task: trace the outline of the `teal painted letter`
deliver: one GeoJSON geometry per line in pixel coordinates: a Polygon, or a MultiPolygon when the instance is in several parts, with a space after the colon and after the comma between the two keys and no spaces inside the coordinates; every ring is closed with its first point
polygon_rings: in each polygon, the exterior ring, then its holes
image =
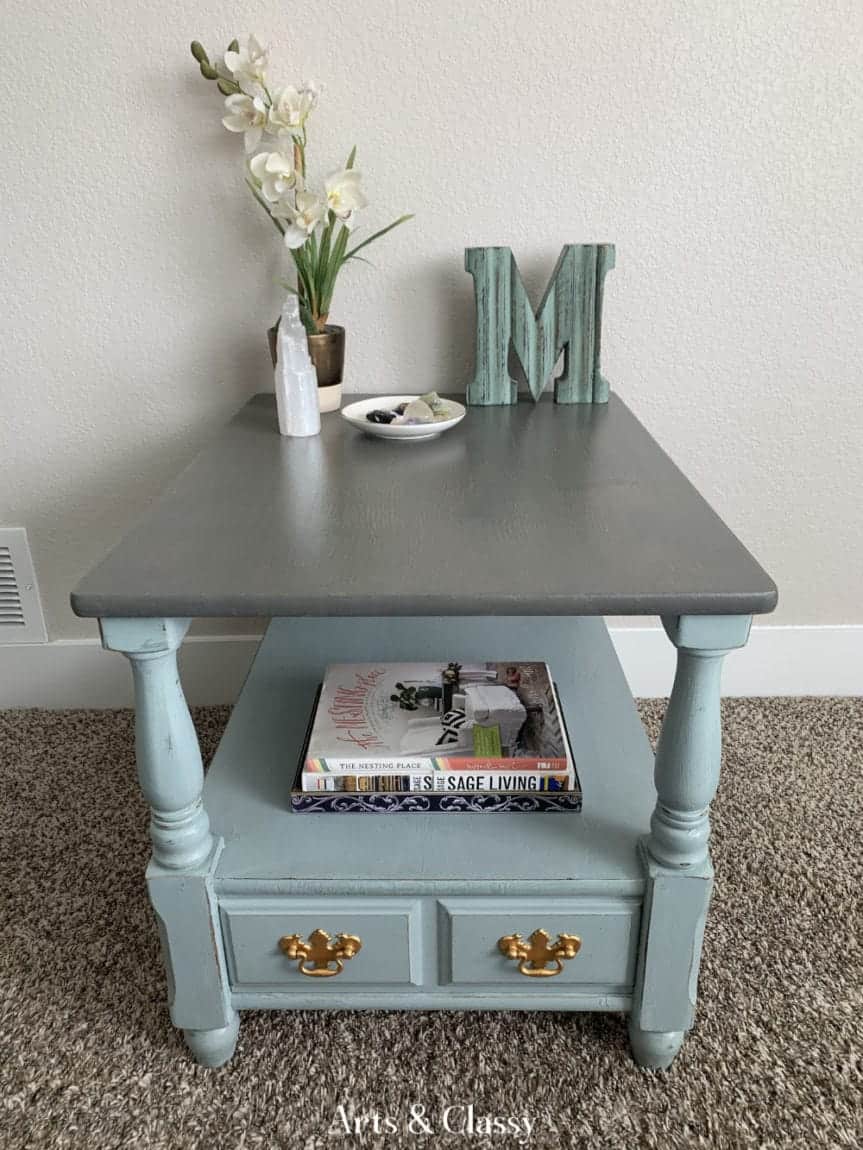
{"type": "Polygon", "coordinates": [[[467,403],[479,405],[506,405],[516,402],[517,386],[509,377],[508,362],[512,316],[511,293],[511,272],[513,260],[510,249],[505,247],[469,248],[465,250],[465,268],[473,276],[476,307],[476,346],[474,379],[467,388],[467,403]]]}
{"type": "Polygon", "coordinates": [[[537,401],[549,381],[558,358],[564,353],[564,370],[555,383],[555,401],[561,403],[607,402],[608,387],[599,370],[601,319],[604,276],[614,264],[613,245],[565,245],[536,314],[533,310],[510,248],[466,248],[465,268],[474,278],[476,309],[476,352],[475,375],[466,392],[470,405],[505,405],[517,402],[517,384],[509,377],[508,362],[511,343],[522,365],[532,398],[537,401]]]}

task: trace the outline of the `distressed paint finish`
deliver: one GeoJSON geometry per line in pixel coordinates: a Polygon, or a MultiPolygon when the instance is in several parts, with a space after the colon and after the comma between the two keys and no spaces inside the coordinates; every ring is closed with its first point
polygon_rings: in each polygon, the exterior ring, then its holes
{"type": "Polygon", "coordinates": [[[720,684],[722,660],[729,650],[746,645],[752,617],[748,616],[705,617],[700,616],[663,617],[663,626],[678,651],[675,678],[656,753],[654,776],[657,796],[647,847],[653,858],[667,867],[686,867],[701,863],[706,858],[709,833],[709,806],[718,785],[721,755],[720,684]]]}
{"type": "MultiPolygon", "coordinates": [[[[326,992],[320,990],[288,995],[279,990],[264,989],[253,992],[236,992],[232,998],[235,1009],[297,1010],[302,1009],[376,1010],[513,1011],[555,1011],[577,1013],[602,1012],[629,1012],[631,1005],[631,996],[600,988],[598,992],[561,991],[542,993],[532,986],[524,990],[515,991],[492,986],[470,994],[405,992],[398,986],[374,993],[340,987],[339,978],[331,979],[326,992]]],[[[527,980],[515,972],[515,976],[526,984],[527,980]]]]}
{"type": "Polygon", "coordinates": [[[651,830],[640,846],[647,877],[637,975],[631,1015],[630,1032],[633,1055],[641,1065],[662,1068],[669,1066],[694,1020],[703,933],[714,878],[708,855],[709,807],[718,783],[721,757],[720,676],[723,655],[747,642],[751,620],[750,616],[681,616],[662,619],[666,632],[679,651],[676,674],[657,749],[655,767],[657,802],[651,820],[651,830]]]}
{"type": "Polygon", "coordinates": [[[501,247],[465,248],[465,268],[473,277],[476,309],[475,374],[467,389],[467,403],[479,405],[514,404],[517,398],[517,386],[509,375],[508,365],[512,320],[512,270],[513,258],[509,248],[501,247]]]}
{"type": "Polygon", "coordinates": [[[235,1051],[239,1028],[239,1014],[232,1010],[229,1021],[223,1028],[200,1030],[188,1029],[184,1031],[185,1040],[196,1061],[206,1067],[218,1067],[229,1061],[235,1051]]]}
{"type": "Polygon", "coordinates": [[[666,1069],[670,1066],[681,1046],[685,1036],[684,1032],[648,1032],[630,1024],[629,1033],[633,1057],[637,1064],[643,1067],[653,1069],[666,1069]]]}
{"type": "MultiPolygon", "coordinates": [[[[613,245],[604,244],[597,246],[596,273],[594,296],[593,357],[594,366],[593,373],[593,395],[592,399],[594,403],[608,403],[610,389],[608,381],[601,373],[601,342],[605,276],[615,265],[615,249],[613,245]]],[[[558,403],[573,402],[561,394],[562,378],[557,385],[556,399],[558,403]]]]}
{"type": "Polygon", "coordinates": [[[140,787],[151,809],[150,835],[153,845],[153,859],[166,869],[187,869],[210,857],[214,843],[202,802],[203,770],[197,738],[180,683],[175,655],[189,626],[189,620],[142,618],[100,620],[103,647],[125,654],[131,663],[134,681],[136,714],[135,731],[136,755],[140,787]]]}
{"type": "Polygon", "coordinates": [[[147,871],[148,889],[157,920],[168,985],[169,1007],[173,1023],[184,1030],[187,1043],[199,1061],[208,1066],[219,1065],[231,1056],[236,1042],[239,1018],[232,1006],[213,881],[222,841],[213,837],[202,801],[203,769],[197,737],[180,684],[176,656],[189,624],[188,620],[147,618],[99,620],[104,647],[125,654],[132,665],[136,702],[135,745],[140,787],[151,808],[150,834],[154,853],[147,871]]]}
{"type": "Polygon", "coordinates": [[[601,375],[599,364],[602,304],[604,277],[614,265],[613,245],[564,245],[537,313],[533,311],[513,254],[508,247],[468,248],[465,252],[465,267],[474,279],[476,310],[476,339],[475,374],[466,392],[470,405],[507,405],[517,402],[517,386],[507,370],[511,342],[524,370],[532,399],[538,400],[550,378],[558,358],[564,352],[564,371],[555,383],[555,401],[560,404],[607,402],[608,385],[601,375]]]}
{"type": "Polygon", "coordinates": [[[229,987],[221,935],[218,925],[218,909],[213,880],[221,846],[221,839],[210,857],[202,864],[179,875],[176,870],[164,868],[151,861],[146,876],[150,899],[157,918],[168,982],[168,1003],[174,1025],[181,1028],[205,1029],[222,1027],[229,1022],[229,987]]]}
{"type": "MultiPolygon", "coordinates": [[[[147,877],[165,952],[171,1016],[199,1062],[219,1066],[235,1052],[240,1008],[502,1009],[629,1010],[632,1052],[642,1066],[668,1067],[693,1023],[702,937],[713,877],[706,851],[708,806],[715,787],[719,752],[719,666],[723,653],[746,642],[749,617],[680,616],[663,620],[680,661],[656,760],[656,806],[650,834],[643,837],[653,796],[648,786],[627,785],[629,769],[642,780],[649,751],[600,619],[298,619],[273,621],[206,782],[215,827],[232,830],[227,848],[217,836],[207,856],[178,867],[176,844],[171,844],[168,865],[151,862],[147,877]],[[399,844],[400,828],[384,819],[360,820],[352,835],[349,870],[341,872],[326,844],[342,840],[339,820],[316,822],[285,810],[281,748],[299,744],[321,665],[339,657],[393,660],[419,645],[430,655],[481,649],[494,656],[532,641],[552,660],[593,801],[574,829],[564,822],[553,833],[554,866],[543,870],[541,853],[528,849],[535,820],[512,818],[522,848],[508,868],[479,859],[484,822],[472,830],[440,819],[421,834],[428,820],[416,815],[412,845],[399,844]],[[324,986],[309,984],[276,950],[279,935],[318,928],[361,935],[363,951],[343,975],[324,986]],[[533,983],[500,957],[495,944],[500,935],[537,928],[575,933],[583,940],[579,954],[556,979],[533,983]],[[601,762],[616,794],[605,813],[602,779],[589,766],[601,762]],[[390,858],[400,859],[398,878],[392,878],[390,858]],[[589,846],[593,833],[601,834],[602,848],[589,846]],[[426,858],[420,841],[427,836],[432,853],[426,858]],[[608,828],[621,824],[618,842],[608,828]],[[313,831],[314,849],[303,845],[313,831]]],[[[172,784],[186,809],[190,779],[200,799],[200,759],[177,712],[187,715],[173,661],[186,623],[169,620],[105,620],[105,643],[149,668],[138,681],[141,783],[163,806],[172,784]],[[165,762],[179,776],[171,785],[163,777],[165,762]]]]}
{"type": "Polygon", "coordinates": [[[209,858],[201,865],[181,872],[151,863],[146,871],[150,899],[157,918],[168,984],[168,1004],[173,1024],[178,1028],[195,1031],[220,1030],[231,1025],[234,1014],[230,1000],[230,987],[219,920],[217,897],[214,890],[214,875],[222,843],[220,839],[209,858]]]}
{"type": "MultiPolygon", "coordinates": [[[[607,408],[556,413],[549,397],[535,408],[487,406],[464,425],[464,457],[483,466],[461,473],[429,447],[438,482],[423,515],[421,566],[436,595],[382,596],[405,553],[402,538],[362,511],[391,463],[341,431],[323,432],[314,506],[300,498],[310,475],[307,456],[286,451],[273,434],[272,397],[249,404],[214,450],[189,469],[129,543],[116,550],[76,599],[76,609],[102,617],[103,643],[131,659],[136,689],[136,746],[141,786],[152,809],[153,860],[147,876],[165,953],[171,1015],[198,1061],[218,1066],[233,1054],[241,1008],[296,1008],[629,1010],[633,1056],[644,1066],[669,1066],[694,1018],[701,945],[711,886],[708,811],[720,770],[719,673],[723,654],[747,641],[751,610],[771,610],[777,594],[772,583],[614,397],[607,408]],[[351,820],[349,850],[342,821],[292,814],[284,759],[301,746],[317,684],[327,662],[409,659],[420,649],[428,659],[508,658],[518,650],[552,664],[589,801],[576,819],[541,820],[515,815],[453,820],[426,815],[351,820]],[[202,758],[177,674],[176,654],[192,613],[290,615],[273,620],[203,786],[202,758]],[[650,749],[601,618],[605,610],[652,614],[658,605],[678,654],[677,672],[650,783],[650,749]],[[283,963],[276,940],[293,929],[347,931],[363,937],[362,955],[323,987],[283,963]],[[534,984],[500,956],[497,938],[540,928],[582,937],[580,952],[559,974],[534,984]],[[548,561],[548,524],[535,512],[551,484],[576,517],[561,539],[575,538],[578,550],[548,561]],[[523,426],[524,444],[547,461],[520,504],[497,481],[512,463],[512,445],[523,426]],[[542,554],[543,569],[506,566],[493,536],[477,541],[482,522],[491,522],[504,550],[515,534],[526,536],[522,552],[542,554]],[[260,531],[260,514],[275,489],[289,492],[275,531],[260,531]],[[628,530],[635,512],[653,547],[646,553],[628,530]],[[319,556],[345,557],[329,586],[319,556]],[[590,482],[590,513],[579,519],[577,494],[590,482]],[[540,582],[547,570],[564,573],[558,584],[540,582]],[[329,486],[338,495],[332,507],[318,497],[329,486]],[[471,547],[452,528],[467,522],[471,547]],[[198,547],[183,547],[193,526],[198,547]]],[[[595,402],[605,386],[597,373],[602,280],[614,250],[565,251],[533,333],[513,294],[512,263],[498,258],[496,296],[522,312],[514,337],[536,383],[553,355],[544,326],[554,309],[554,332],[568,324],[566,308],[595,320],[569,342],[558,392],[586,398],[585,373],[593,363],[590,396],[595,402]]]]}
{"type": "MultiPolygon", "coordinates": [[[[670,873],[651,858],[642,847],[642,855],[647,876],[638,964],[630,1025],[634,1057],[639,1061],[639,1044],[644,1034],[676,1034],[678,1049],[684,1035],[693,1026],[697,996],[697,982],[704,927],[712,889],[713,873],[708,860],[684,873],[670,873]]],[[[667,1066],[669,1062],[648,1061],[640,1064],[654,1066],[667,1066]]]]}

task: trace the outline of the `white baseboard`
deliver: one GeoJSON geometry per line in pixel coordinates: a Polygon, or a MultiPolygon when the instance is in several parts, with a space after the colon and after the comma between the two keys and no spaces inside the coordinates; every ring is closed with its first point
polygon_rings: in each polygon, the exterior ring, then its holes
{"type": "MultiPolygon", "coordinates": [[[[723,667],[722,694],[728,697],[789,696],[863,696],[863,625],[837,625],[833,626],[753,626],[747,647],[727,655],[723,667]]],[[[611,635],[634,696],[645,698],[669,695],[674,672],[675,653],[662,628],[612,628],[611,635]]]]}
{"type": "MultiPolygon", "coordinates": [[[[727,657],[723,677],[723,693],[727,696],[822,696],[863,695],[863,625],[754,627],[748,647],[727,657]]],[[[120,655],[103,651],[95,639],[57,641],[46,644],[0,646],[0,709],[31,707],[51,709],[128,707],[132,704],[131,678],[120,655]]],[[[188,701],[192,704],[232,703],[240,690],[260,638],[256,636],[194,636],[187,640],[181,652],[181,672],[188,701]]],[[[660,628],[612,628],[612,638],[634,695],[638,697],[657,697],[669,694],[674,668],[674,650],[660,628]]]]}
{"type": "MultiPolygon", "coordinates": [[[[61,640],[42,645],[18,645],[0,646],[0,709],[31,707],[50,709],[130,707],[134,704],[131,676],[125,658],[119,654],[103,650],[98,638],[75,640],[61,640]]],[[[187,700],[192,705],[210,705],[233,702],[239,693],[260,640],[260,636],[190,636],[184,643],[180,653],[180,670],[187,700]]]]}

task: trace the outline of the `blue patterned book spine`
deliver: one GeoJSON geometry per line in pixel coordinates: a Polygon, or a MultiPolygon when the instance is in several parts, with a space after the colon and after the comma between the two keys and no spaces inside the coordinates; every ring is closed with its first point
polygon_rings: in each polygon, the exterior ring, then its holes
{"type": "Polygon", "coordinates": [[[576,813],[582,809],[581,792],[505,793],[492,793],[484,792],[455,794],[323,792],[317,793],[293,791],[291,795],[291,808],[296,813],[358,813],[381,814],[424,813],[531,813],[576,813]]]}

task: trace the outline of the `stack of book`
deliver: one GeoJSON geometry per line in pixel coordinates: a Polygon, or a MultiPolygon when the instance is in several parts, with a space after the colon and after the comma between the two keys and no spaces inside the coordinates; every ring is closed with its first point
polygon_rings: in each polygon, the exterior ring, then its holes
{"type": "Polygon", "coordinates": [[[451,663],[345,664],[329,666],[317,695],[291,797],[292,809],[299,813],[488,813],[504,811],[543,812],[580,811],[581,790],[554,684],[546,663],[522,662],[451,663]]]}

